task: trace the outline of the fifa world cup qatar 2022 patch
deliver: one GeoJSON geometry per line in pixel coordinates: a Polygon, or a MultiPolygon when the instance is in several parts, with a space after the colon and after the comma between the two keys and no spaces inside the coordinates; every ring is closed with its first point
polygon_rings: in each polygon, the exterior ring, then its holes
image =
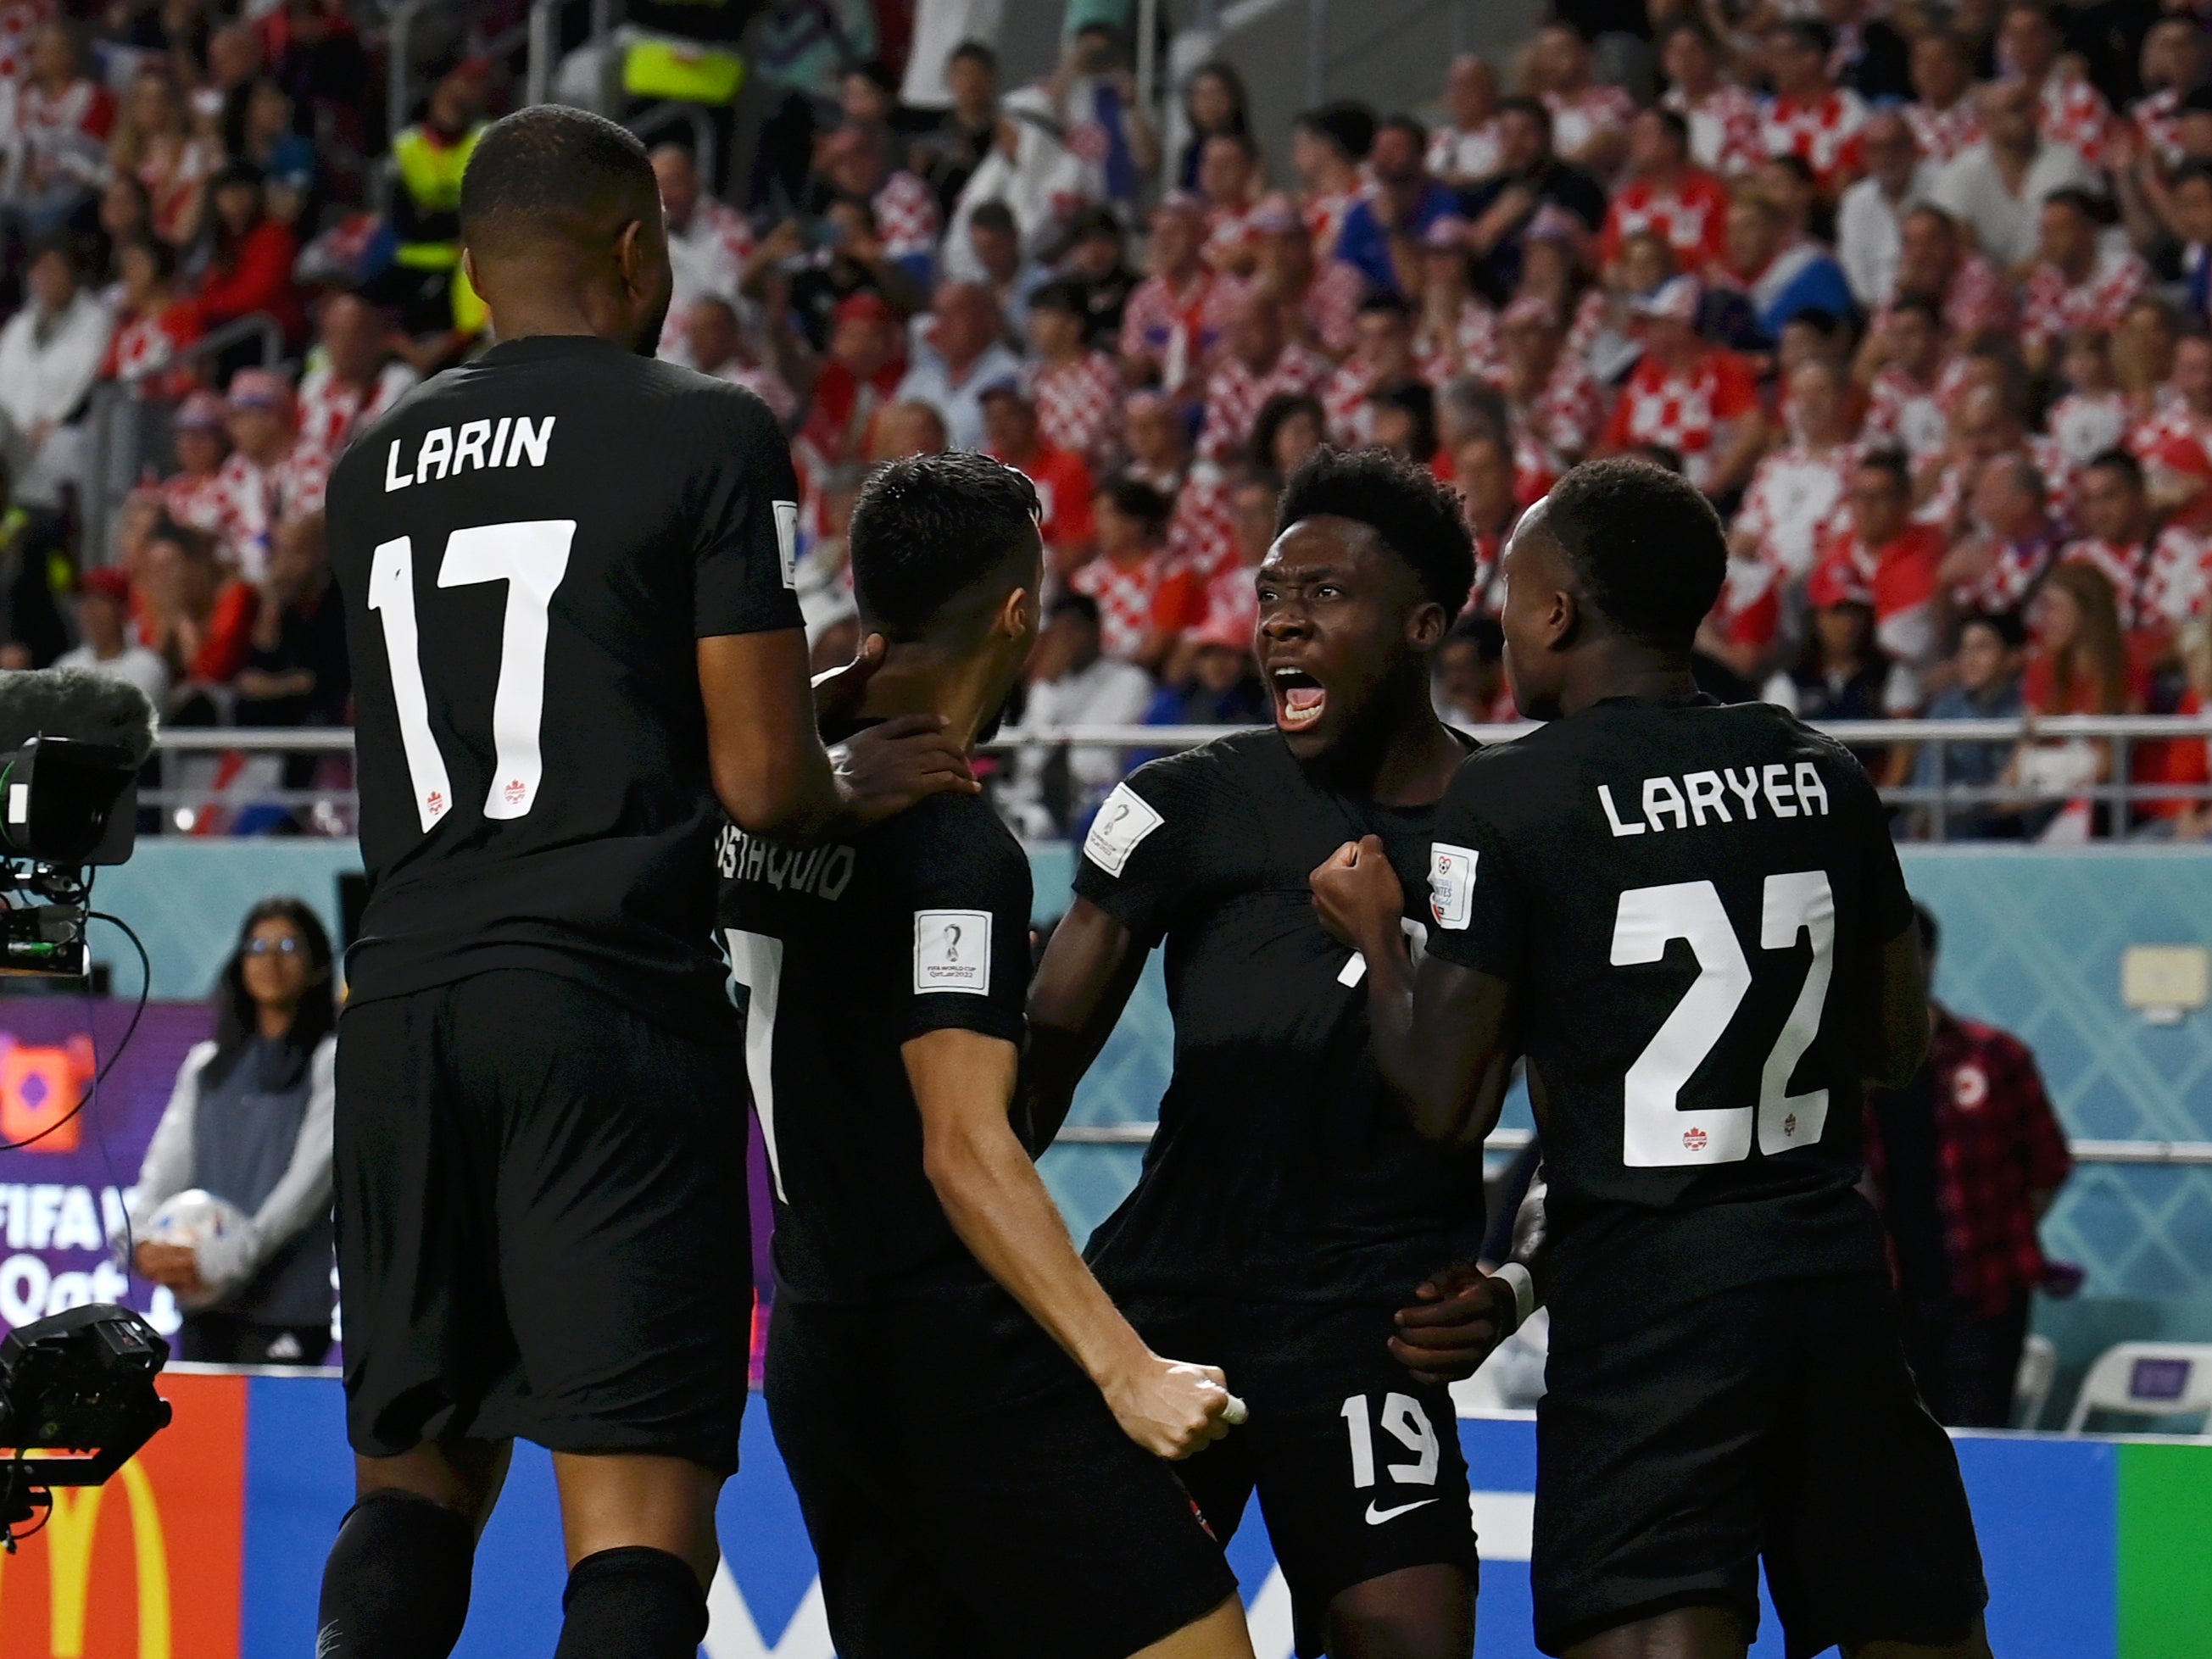
{"type": "Polygon", "coordinates": [[[925,909],[915,912],[913,991],[917,994],[948,992],[988,995],[991,971],[992,915],[988,911],[964,909],[925,909]]]}
{"type": "Polygon", "coordinates": [[[1478,856],[1476,850],[1436,842],[1432,843],[1430,869],[1431,909],[1437,927],[1444,930],[1462,931],[1468,927],[1478,856]]]}
{"type": "Polygon", "coordinates": [[[1164,822],[1163,816],[1124,782],[1116,786],[1102,804],[1083,845],[1085,856],[1111,876],[1121,877],[1127,860],[1139,845],[1164,822]]]}

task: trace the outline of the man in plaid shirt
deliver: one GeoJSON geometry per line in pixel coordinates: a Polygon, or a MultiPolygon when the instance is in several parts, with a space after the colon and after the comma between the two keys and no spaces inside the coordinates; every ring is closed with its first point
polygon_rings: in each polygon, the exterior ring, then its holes
{"type": "Polygon", "coordinates": [[[2067,336],[2081,330],[2113,331],[2133,302],[2152,285],[2151,273],[2141,258],[2124,244],[2110,242],[2100,236],[2099,204],[2090,193],[2076,187],[2053,191],[2039,210],[2039,261],[2025,283],[2021,313],[2021,342],[2026,362],[2033,373],[2049,371],[2067,336]]]}
{"type": "MultiPolygon", "coordinates": [[[[2028,1322],[2031,1292],[2052,1275],[2037,1237],[2037,1224],[2071,1170],[2071,1156],[2030,1051],[2018,1039],[1997,1028],[1960,1018],[1931,1000],[1931,1044],[1927,1060],[1911,1081],[1897,1091],[1872,1091],[1865,1109],[1867,1170],[1888,1235],[1905,1319],[1907,1349],[1923,1400],[1940,1421],[1953,1426],[2005,1427],[2009,1422],[2014,1379],[2028,1322]]],[[[1932,984],[1940,929],[1934,915],[1917,906],[1923,953],[1932,984]]]]}
{"type": "Polygon", "coordinates": [[[1241,295],[1231,312],[1220,356],[1206,379],[1200,449],[1208,459],[1224,461],[1248,442],[1258,412],[1268,398],[1280,392],[1316,394],[1334,373],[1334,364],[1316,352],[1286,338],[1278,302],[1263,293],[1241,295]]]}

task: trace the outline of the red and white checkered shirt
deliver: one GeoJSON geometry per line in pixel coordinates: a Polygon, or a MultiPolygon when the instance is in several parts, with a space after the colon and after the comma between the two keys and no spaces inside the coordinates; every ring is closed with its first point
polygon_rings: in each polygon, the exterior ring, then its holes
{"type": "Polygon", "coordinates": [[[2039,100],[2039,131],[2044,143],[2071,148],[2092,167],[2102,167],[2113,114],[2104,97],[2085,76],[2062,70],[2054,70],[2045,81],[2039,100]]]}
{"type": "Polygon", "coordinates": [[[1524,509],[1544,498],[1565,469],[1527,422],[1516,421],[1511,436],[1516,504],[1524,509]]]}
{"type": "Polygon", "coordinates": [[[2042,346],[2056,345],[2077,329],[2108,332],[2116,328],[2130,304],[2151,284],[2148,266],[2131,250],[2114,246],[2100,247],[2090,274],[2081,283],[2072,283],[2057,266],[2039,263],[2030,273],[2023,289],[2021,333],[2022,340],[2042,346]]]}
{"type": "Polygon", "coordinates": [[[266,568],[271,538],[283,522],[322,509],[329,471],[329,460],[296,442],[292,451],[273,465],[264,468],[240,452],[232,453],[217,475],[222,491],[222,517],[216,532],[222,539],[226,555],[246,580],[258,580],[266,568]]]}
{"type": "Polygon", "coordinates": [[[1984,137],[1975,97],[1970,89],[1947,108],[1939,109],[1921,101],[1905,105],[1900,112],[1910,128],[1921,156],[1932,166],[1943,166],[1984,137]]]}
{"type": "Polygon", "coordinates": [[[1339,356],[1350,349],[1354,340],[1359,306],[1365,296],[1367,284],[1364,275],[1358,268],[1331,258],[1317,266],[1299,301],[1299,314],[1325,351],[1339,356]]]}
{"type": "Polygon", "coordinates": [[[1857,583],[1872,593],[1875,612],[1877,641],[1887,652],[1913,668],[1924,667],[1940,655],[1942,643],[1938,632],[1937,574],[1947,545],[1945,538],[1929,526],[1909,524],[1896,539],[1882,547],[1870,549],[1863,542],[1847,509],[1826,544],[1820,562],[1847,564],[1857,583]]]}
{"type": "Polygon", "coordinates": [[[1779,568],[1765,558],[1731,556],[1727,562],[1723,588],[1706,621],[1728,643],[1763,652],[1779,637],[1783,623],[1785,580],[1779,568]]]}
{"type": "Polygon", "coordinates": [[[2124,444],[2132,422],[2126,394],[2117,391],[2100,393],[2070,392],[2051,405],[2045,422],[2050,436],[2077,470],[2100,453],[2124,444]]]}
{"type": "Polygon", "coordinates": [[[1616,86],[1594,83],[1572,94],[1545,93],[1542,99],[1552,113],[1553,149],[1561,156],[1574,156],[1596,137],[1624,131],[1636,114],[1636,103],[1626,89],[1616,86]]]}
{"type": "Polygon", "coordinates": [[[1662,106],[1682,116],[1690,131],[1692,155],[1698,164],[1724,177],[1736,177],[1753,170],[1766,158],[1763,115],[1758,100],[1747,89],[1732,82],[1717,86],[1694,108],[1680,88],[1671,88],[1662,96],[1662,106]]]}
{"type": "Polygon", "coordinates": [[[1425,170],[1432,175],[1449,180],[1471,180],[1486,178],[1497,171],[1499,164],[1498,119],[1495,117],[1478,129],[1461,129],[1449,125],[1433,130],[1425,157],[1425,170]]]}
{"type": "Polygon", "coordinates": [[[877,222],[878,238],[887,258],[897,259],[934,252],[941,227],[939,210],[934,194],[920,178],[906,171],[893,172],[872,198],[872,204],[877,222]]]}
{"type": "Polygon", "coordinates": [[[1471,296],[1463,299],[1449,339],[1427,336],[1417,341],[1416,350],[1421,377],[1439,387],[1451,379],[1468,374],[1486,375],[1502,368],[1503,359],[1496,313],[1481,300],[1471,296]]]}
{"type": "MultiPolygon", "coordinates": [[[[1941,301],[1943,323],[1960,342],[1970,342],[1984,336],[2009,331],[2013,325],[2014,307],[2010,289],[1992,264],[1979,254],[1965,254],[1956,264],[1941,301]]],[[[1889,306],[1886,302],[1871,321],[1870,331],[1886,329],[1889,319],[1889,306]]]]}
{"type": "Polygon", "coordinates": [[[419,376],[408,365],[397,362],[386,365],[367,392],[338,380],[326,363],[307,374],[299,392],[300,445],[302,450],[319,456],[326,467],[336,461],[356,431],[392,407],[416,385],[419,376]]]}
{"type": "Polygon", "coordinates": [[[208,532],[221,541],[229,511],[229,494],[221,471],[204,475],[178,474],[162,483],[161,492],[164,511],[176,522],[208,532]]]}
{"type": "Polygon", "coordinates": [[[1102,646],[1105,656],[1127,660],[1136,654],[1152,625],[1155,597],[1168,568],[1168,554],[1155,550],[1133,565],[1123,565],[1103,556],[1095,557],[1074,571],[1066,580],[1070,590],[1089,595],[1099,605],[1102,646]]]}
{"type": "Polygon", "coordinates": [[[29,41],[39,27],[53,15],[53,8],[49,0],[12,0],[0,7],[0,80],[20,83],[28,76],[29,41]]]}
{"type": "Polygon", "coordinates": [[[1725,223],[1730,200],[1726,188],[1714,175],[1698,170],[1688,172],[1677,187],[1662,191],[1645,179],[1629,179],[1613,194],[1600,240],[1601,259],[1609,264],[1618,255],[1627,237],[1651,231],[1662,237],[1674,252],[1679,267],[1695,271],[1722,258],[1725,250],[1725,223]]]}
{"type": "Polygon", "coordinates": [[[715,296],[738,304],[744,268],[756,246],[751,227],[743,215],[719,200],[702,196],[682,231],[671,225],[667,230],[673,295],[656,355],[690,365],[685,314],[693,302],[703,297],[715,296]]]}
{"type": "Polygon", "coordinates": [[[1614,449],[1649,445],[1669,449],[1681,458],[1685,476],[1703,489],[1711,479],[1715,448],[1725,426],[1757,410],[1758,394],[1747,366],[1738,355],[1716,348],[1705,352],[1686,371],[1669,372],[1648,356],[1639,361],[1621,393],[1607,432],[1607,443],[1614,449]]]}
{"type": "Polygon", "coordinates": [[[1796,439],[1763,457],[1754,471],[1735,522],[1735,528],[1753,537],[1758,556],[1778,567],[1792,580],[1808,574],[1847,505],[1848,478],[1857,453],[1854,445],[1840,444],[1817,454],[1796,439]]]}
{"type": "Polygon", "coordinates": [[[1345,191],[1310,194],[1301,202],[1299,210],[1310,236],[1316,263],[1334,259],[1345,217],[1352,205],[1363,197],[1363,189],[1357,186],[1345,191]]]}
{"type": "Polygon", "coordinates": [[[1202,253],[1208,264],[1220,270],[1242,271],[1251,265],[1255,233],[1250,223],[1255,205],[1249,203],[1240,205],[1219,204],[1208,209],[1206,216],[1206,236],[1202,253]]]}
{"type": "Polygon", "coordinates": [[[1103,456],[1109,446],[1122,408],[1121,379],[1115,361],[1103,352],[1091,351],[1059,364],[1032,361],[1024,374],[1028,390],[1036,404],[1040,433],[1048,443],[1091,461],[1103,456]]]}
{"type": "Polygon", "coordinates": [[[1954,609],[1996,613],[2020,610],[2056,560],[2060,543],[2054,526],[2035,536],[2002,546],[1989,569],[1975,580],[1952,585],[1951,594],[1954,609]]]}
{"type": "Polygon", "coordinates": [[[2122,629],[2132,632],[2146,629],[2179,627],[2203,605],[2206,594],[2206,541],[2179,526],[2169,526],[2148,543],[2124,547],[2098,538],[2082,538],[2069,543],[2061,552],[2061,561],[2081,561],[2099,568],[2112,584],[2122,629]]]}
{"type": "Polygon", "coordinates": [[[1375,369],[1364,355],[1356,353],[1336,369],[1318,393],[1324,410],[1329,441],[1342,448],[1359,447],[1372,441],[1371,412],[1366,400],[1376,384],[1375,369]]]}
{"type": "MultiPolygon", "coordinates": [[[[1562,352],[1536,398],[1525,405],[1508,402],[1516,433],[1525,433],[1541,444],[1551,471],[1560,472],[1594,450],[1606,426],[1607,405],[1604,389],[1583,358],[1562,352]]],[[[1489,376],[1500,391],[1508,390],[1502,367],[1489,376]]]]}
{"type": "Polygon", "coordinates": [[[1880,370],[1869,388],[1868,410],[1862,429],[1862,438],[1868,448],[1902,447],[1916,468],[1941,453],[1948,443],[1951,404],[1945,395],[1944,380],[1963,360],[1954,359],[1938,375],[1935,386],[1924,386],[1914,381],[1894,364],[1880,370]]]}
{"type": "Polygon", "coordinates": [[[1160,276],[1151,276],[1132,291],[1123,314],[1119,350],[1125,358],[1146,360],[1158,366],[1171,393],[1179,389],[1182,381],[1200,373],[1218,342],[1243,285],[1206,271],[1176,291],[1160,276]]]}
{"type": "Polygon", "coordinates": [[[1806,103],[1780,96],[1769,100],[1764,113],[1762,133],[1765,153],[1771,157],[1796,154],[1812,168],[1823,191],[1831,197],[1862,169],[1859,135],[1868,118],[1868,108],[1856,93],[1846,88],[1834,88],[1818,102],[1806,103]]]}
{"type": "MultiPolygon", "coordinates": [[[[2047,509],[2062,526],[2073,522],[2073,501],[2078,468],[2049,434],[2028,434],[2023,448],[2045,483],[2047,509]]],[[[1955,462],[1945,466],[1928,499],[1912,514],[1915,521],[1948,528],[1958,524],[1967,505],[1964,473],[1955,462]]]]}
{"type": "Polygon", "coordinates": [[[1166,538],[1166,548],[1171,567],[1209,575],[1237,560],[1229,476],[1220,466],[1201,460],[1194,465],[1179,489],[1173,492],[1175,503],[1166,538]]]}
{"type": "Polygon", "coordinates": [[[2182,510],[2182,516],[2198,528],[2204,528],[2205,507],[2212,501],[2212,420],[2196,416],[2179,398],[2135,428],[2127,445],[2141,463],[2154,489],[2170,483],[2185,485],[2192,482],[2208,488],[2182,510]]]}
{"type": "Polygon", "coordinates": [[[1327,358],[1294,342],[1285,343],[1270,368],[1257,374],[1240,359],[1224,352],[1207,375],[1200,444],[1206,458],[1219,461],[1235,454],[1249,440],[1258,412],[1269,398],[1282,393],[1318,394],[1335,369],[1327,358]]]}
{"type": "Polygon", "coordinates": [[[39,191],[73,180],[88,186],[98,181],[116,116],[115,101],[106,89],[89,79],[71,80],[57,94],[49,94],[26,80],[15,89],[15,133],[0,137],[21,143],[21,188],[39,191]]]}
{"type": "Polygon", "coordinates": [[[774,368],[763,365],[749,364],[733,356],[714,370],[701,372],[746,389],[760,398],[780,423],[787,424],[798,410],[798,398],[789,386],[774,368]]]}
{"type": "Polygon", "coordinates": [[[1564,349],[1566,355],[1588,358],[1606,327],[1607,318],[1607,295],[1601,287],[1594,286],[1583,293],[1569,323],[1564,349]]]}
{"type": "Polygon", "coordinates": [[[2142,139],[2166,169],[2178,167],[2185,159],[2179,136],[2179,108],[2183,94],[2169,87],[2136,101],[2130,114],[2142,139]]]}
{"type": "Polygon", "coordinates": [[[111,337],[100,372],[102,379],[135,382],[152,396],[174,399],[190,391],[197,375],[190,368],[164,373],[179,351],[197,340],[202,331],[198,308],[188,301],[175,301],[154,313],[137,314],[121,321],[111,337]]]}

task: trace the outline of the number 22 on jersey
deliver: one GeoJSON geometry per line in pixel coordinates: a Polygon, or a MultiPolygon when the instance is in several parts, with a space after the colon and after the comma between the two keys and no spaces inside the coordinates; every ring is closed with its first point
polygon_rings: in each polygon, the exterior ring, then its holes
{"type": "MultiPolygon", "coordinates": [[[[575,520],[512,521],[453,531],[447,539],[436,583],[442,589],[504,580],[507,587],[493,710],[494,771],[483,810],[486,819],[511,820],[526,816],[535,801],[543,775],[542,728],[550,599],[566,573],[575,520]]],[[[452,807],[453,793],[445,758],[431,725],[417,616],[411,538],[401,536],[374,549],[367,602],[380,618],[404,755],[422,829],[428,834],[452,807]]]]}
{"type": "Polygon", "coordinates": [[[1749,1158],[1755,1119],[1759,1151],[1769,1156],[1820,1141],[1830,1100],[1826,1088],[1794,1097],[1788,1092],[1789,1079],[1818,1034],[1833,967],[1836,908],[1826,872],[1816,870],[1771,875],[1764,883],[1759,945],[1764,952],[1791,950],[1802,933],[1809,935],[1812,951],[1805,981],[1762,1067],[1759,1105],[1682,1111],[1678,1097],[1724,1036],[1753,982],[1753,969],[1714,884],[1707,880],[1628,890],[1620,896],[1609,958],[1615,968],[1657,963],[1677,938],[1689,943],[1699,973],[1624,1076],[1624,1163],[1630,1168],[1676,1167],[1739,1162],[1749,1158]]]}

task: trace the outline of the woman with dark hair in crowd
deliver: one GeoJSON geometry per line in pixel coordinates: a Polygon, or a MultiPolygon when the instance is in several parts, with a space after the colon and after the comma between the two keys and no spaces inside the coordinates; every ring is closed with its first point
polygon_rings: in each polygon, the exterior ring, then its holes
{"type": "Polygon", "coordinates": [[[215,1035],[190,1050],[143,1162],[130,1214],[136,1268],[185,1305],[179,1358],[209,1363],[317,1364],[329,1348],[332,1294],[331,1175],[336,1004],[330,936],[303,900],[279,896],[254,905],[215,989],[215,1035]],[[229,1227],[185,1242],[159,1242],[148,1236],[157,1212],[173,1196],[198,1188],[238,1211],[229,1227]]]}
{"type": "MultiPolygon", "coordinates": [[[[202,276],[198,297],[204,325],[210,331],[240,318],[261,313],[276,320],[289,344],[305,337],[305,316],[292,273],[299,247],[293,229],[266,214],[261,172],[250,162],[236,161],[217,174],[211,186],[210,263],[202,276]]],[[[248,347],[246,356],[234,363],[227,354],[219,365],[222,374],[258,360],[258,348],[248,347]]]]}
{"type": "Polygon", "coordinates": [[[1252,471],[1280,478],[1287,477],[1322,443],[1326,432],[1326,414],[1321,403],[1310,394],[1283,392],[1272,395],[1262,404],[1255,419],[1246,456],[1252,471]]]}
{"type": "MultiPolygon", "coordinates": [[[[2041,716],[2112,715],[2142,712],[2147,684],[2130,659],[2112,583],[2100,569],[2084,561],[2069,560],[2051,569],[2029,606],[2030,640],[2021,691],[2028,712],[2041,716]]],[[[2073,791],[2110,781],[2113,757],[2107,743],[2077,738],[2023,741],[2014,752],[2004,781],[2032,790],[2041,804],[2028,806],[2028,823],[2037,831],[2065,835],[2053,827],[2062,816],[2080,825],[2073,833],[2085,836],[2092,823],[2108,824],[2110,811],[2101,807],[2092,816],[2084,799],[2059,805],[2073,791]]]]}
{"type": "Polygon", "coordinates": [[[1183,100],[1188,134],[1176,165],[1176,183],[1180,189],[1194,191],[1198,189],[1200,167],[1206,141],[1218,134],[1250,138],[1249,102],[1243,76],[1232,64],[1215,58],[1198,65],[1184,86],[1183,100]]]}
{"type": "Polygon", "coordinates": [[[194,240],[200,228],[208,180],[220,158],[205,140],[192,132],[185,99],[171,70],[155,62],[140,70],[132,83],[107,155],[111,170],[134,175],[148,192],[155,234],[182,249],[194,240]]]}
{"type": "MultiPolygon", "coordinates": [[[[1909,669],[1892,659],[1876,641],[1875,597],[1847,565],[1832,560],[1817,566],[1808,582],[1807,599],[1811,611],[1797,662],[1767,682],[1765,700],[1781,705],[1808,721],[1879,720],[1911,714],[1917,704],[1917,686],[1909,669]]],[[[1871,776],[1882,781],[1891,764],[1891,750],[1861,746],[1853,751],[1871,776]]],[[[1901,751],[1900,768],[1910,762],[1909,751],[1901,751]]]]}

